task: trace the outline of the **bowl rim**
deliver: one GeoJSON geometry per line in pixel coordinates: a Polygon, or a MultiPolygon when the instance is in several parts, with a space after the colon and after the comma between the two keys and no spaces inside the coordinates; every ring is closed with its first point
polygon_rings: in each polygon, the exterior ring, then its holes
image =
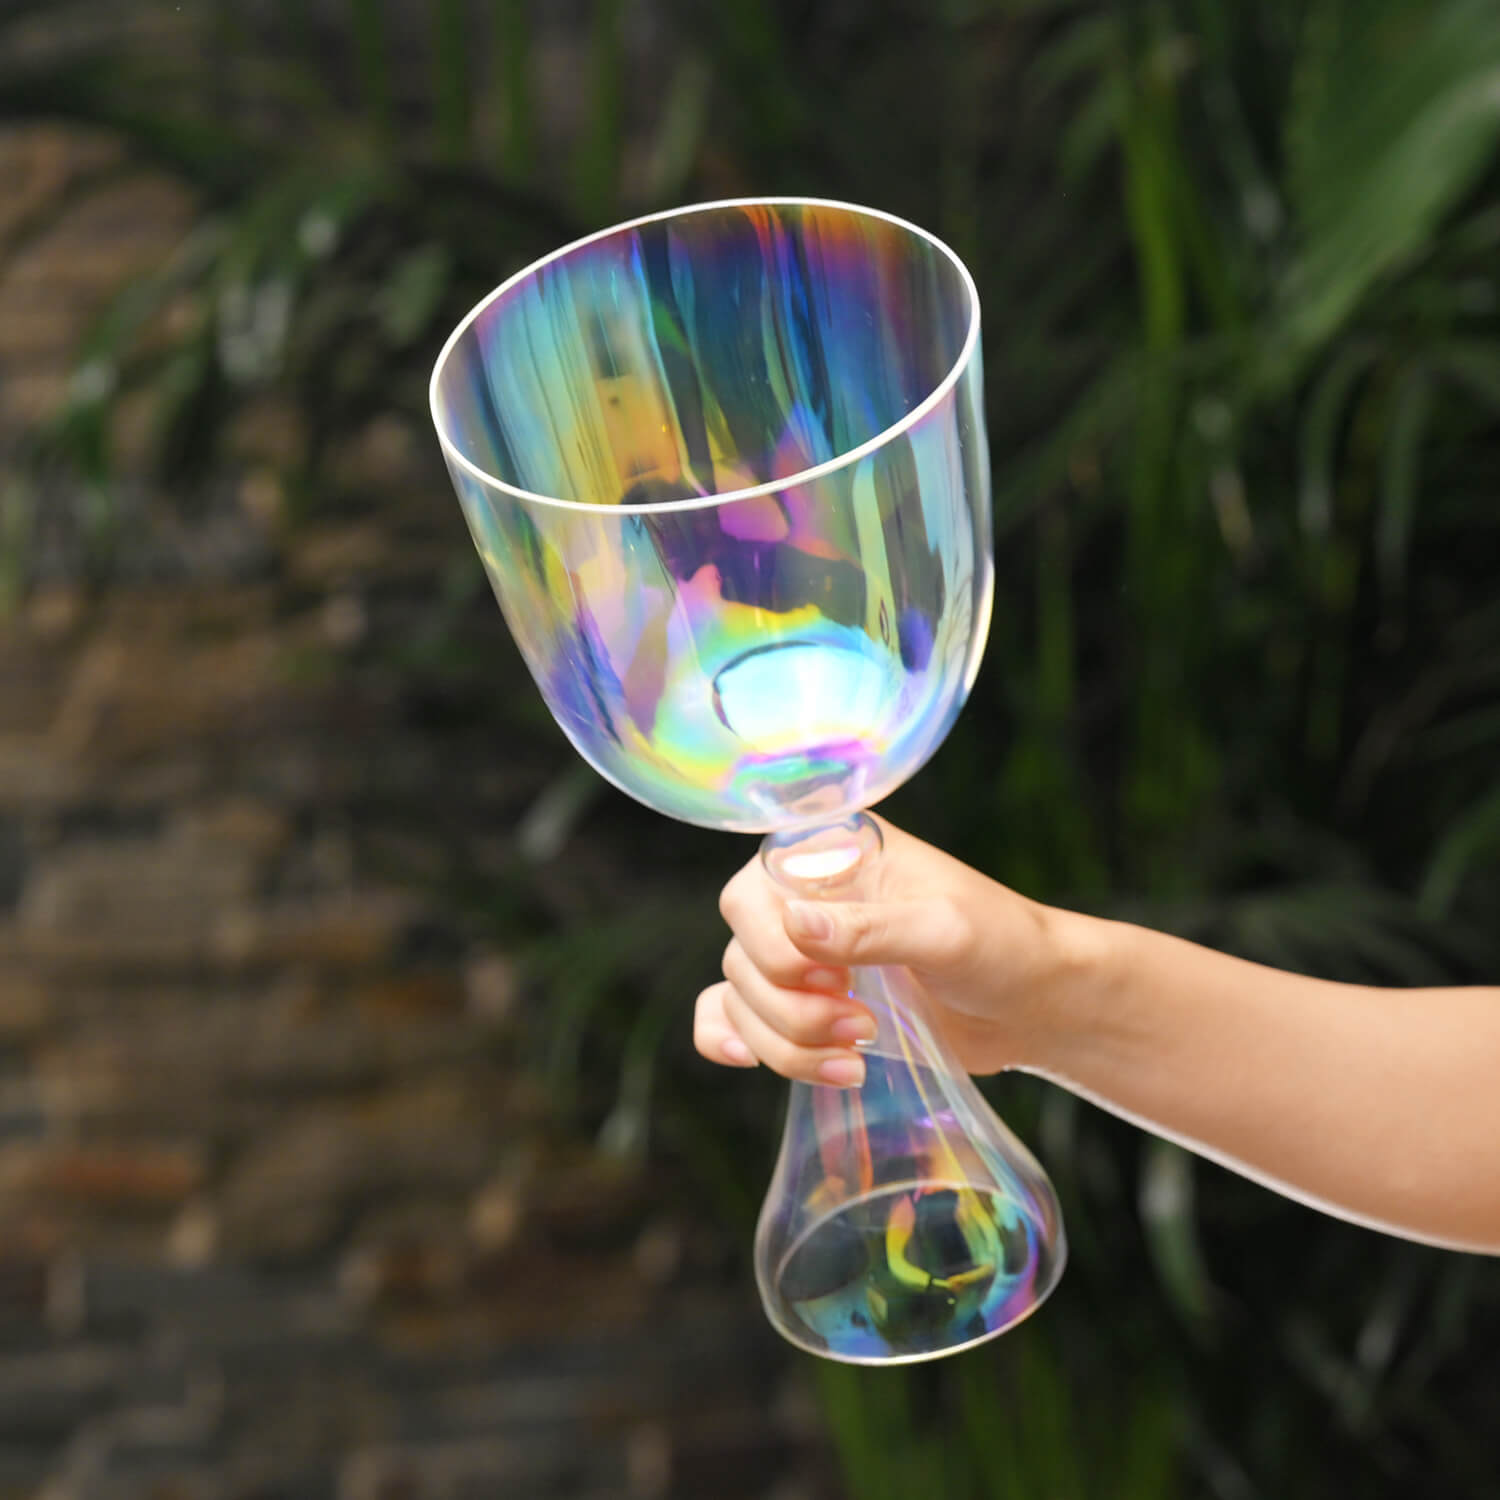
{"type": "Polygon", "coordinates": [[[930,231],[887,211],[834,199],[796,196],[769,196],[717,199],[651,213],[604,228],[562,246],[517,271],[476,303],[452,331],[437,358],[429,383],[429,410],[446,460],[483,485],[525,503],[582,512],[617,515],[658,514],[702,509],[778,493],[810,483],[859,461],[920,423],[952,390],[970,364],[980,341],[980,308],[978,292],[971,272],[953,249],[930,231]],[[956,268],[968,299],[969,319],[964,341],[952,366],[924,399],[894,423],[862,443],[822,463],[783,478],[740,489],[672,500],[634,504],[587,502],[546,495],[515,486],[488,472],[461,453],[446,429],[439,399],[439,380],[462,337],[496,300],[547,266],[601,240],[627,233],[644,225],[715,210],[788,206],[832,209],[885,222],[930,243],[956,268]]]}

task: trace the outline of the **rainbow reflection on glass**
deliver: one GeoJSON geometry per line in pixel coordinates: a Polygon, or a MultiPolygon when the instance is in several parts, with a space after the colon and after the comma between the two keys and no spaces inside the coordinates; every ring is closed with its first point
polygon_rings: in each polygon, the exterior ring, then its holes
{"type": "MultiPolygon", "coordinates": [[[[817,200],[710,203],[636,221],[577,242],[514,276],[476,307],[449,339],[431,380],[433,417],[467,521],[513,635],[558,722],[582,755],[614,784],[669,816],[722,829],[784,834],[832,826],[885,796],[917,770],[942,741],[971,686],[987,629],[993,587],[977,295],[963,263],[925,231],[875,211],[817,200]]],[[[1055,1204],[1036,1223],[1034,1264],[1016,1271],[1013,1234],[985,1293],[955,1300],[990,1333],[1016,1314],[1002,1289],[1013,1272],[1035,1306],[1061,1267],[1055,1204]]],[[[772,1315],[788,1336],[841,1358],[905,1358],[957,1346],[949,1333],[924,1335],[930,1348],[845,1349],[854,1334],[794,1331],[772,1315]]],[[[934,1243],[934,1204],[918,1199],[881,1226],[882,1257],[934,1243]]],[[[966,1199],[952,1217],[961,1241],[987,1244],[966,1199]]],[[[1037,1213],[1001,1193],[990,1220],[1037,1213]]],[[[876,1151],[901,1154],[890,1126],[868,1134],[876,1151]]]]}
{"type": "Polygon", "coordinates": [[[819,204],[758,204],[687,211],[596,236],[510,281],[473,313],[450,346],[434,382],[435,415],[469,524],[513,633],[561,726],[585,758],[614,783],[666,814],[725,829],[760,831],[871,804],[903,782],[941,743],[976,671],[992,591],[987,507],[967,503],[987,486],[978,353],[958,264],[937,245],[882,217],[819,204]]]}
{"type": "MultiPolygon", "coordinates": [[[[854,969],[852,991],[874,1017],[878,1034],[863,1050],[867,1075],[860,1089],[842,1090],[794,1082],[778,1163],[757,1226],[755,1266],[759,1290],[772,1322],[786,1337],[810,1351],[852,1363],[904,1363],[951,1353],[1011,1328],[1036,1309],[1058,1282],[1067,1255],[1056,1194],[1041,1167],[994,1113],[925,1016],[920,992],[904,968],[854,969]]],[[[883,846],[878,825],[865,813],[814,829],[774,832],[764,840],[762,860],[773,880],[805,899],[865,898],[883,846]]]]}

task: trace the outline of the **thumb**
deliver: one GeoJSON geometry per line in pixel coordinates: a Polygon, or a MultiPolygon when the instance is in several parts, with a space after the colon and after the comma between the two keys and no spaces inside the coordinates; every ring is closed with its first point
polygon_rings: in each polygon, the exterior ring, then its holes
{"type": "Polygon", "coordinates": [[[785,905],[784,928],[795,945],[807,957],[842,966],[903,965],[928,972],[940,972],[960,966],[972,943],[972,930],[966,918],[950,900],[938,900],[872,903],[792,900],[785,905]]]}

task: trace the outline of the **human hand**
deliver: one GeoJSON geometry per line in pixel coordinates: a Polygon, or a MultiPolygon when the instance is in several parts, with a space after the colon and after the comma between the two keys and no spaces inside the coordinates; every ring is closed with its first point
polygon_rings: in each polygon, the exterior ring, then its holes
{"type": "Polygon", "coordinates": [[[719,907],[734,934],[723,959],[724,979],[698,996],[694,1045],[710,1061],[742,1067],[764,1062],[779,1074],[812,1082],[856,1086],[863,1080],[864,1063],[854,1044],[874,1038],[874,1018],[849,994],[851,966],[903,965],[910,970],[927,1015],[967,1070],[980,1074],[1041,1061],[1048,1028],[1056,1022],[1059,1003],[1091,956],[1087,920],[1031,901],[879,819],[885,844],[859,901],[797,901],[776,885],[755,857],[724,887],[719,907]]]}

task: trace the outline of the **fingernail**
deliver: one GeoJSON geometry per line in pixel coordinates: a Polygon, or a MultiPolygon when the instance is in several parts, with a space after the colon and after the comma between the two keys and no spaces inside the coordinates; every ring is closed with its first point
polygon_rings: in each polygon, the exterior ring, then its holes
{"type": "Polygon", "coordinates": [[[787,919],[790,930],[797,935],[813,939],[826,940],[833,935],[833,924],[828,914],[813,903],[802,901],[792,901],[787,904],[787,919]]]}
{"type": "Polygon", "coordinates": [[[817,1075],[823,1082],[840,1087],[851,1087],[861,1085],[865,1076],[865,1063],[859,1058],[837,1057],[824,1060],[818,1067],[817,1075]]]}
{"type": "Polygon", "coordinates": [[[757,1060],[743,1041],[736,1035],[728,1035],[721,1040],[721,1052],[724,1057],[737,1066],[754,1066],[757,1060]]]}
{"type": "Polygon", "coordinates": [[[810,969],[805,976],[806,987],[814,990],[842,992],[848,989],[848,979],[845,971],[819,967],[810,969]]]}
{"type": "Polygon", "coordinates": [[[830,1034],[833,1040],[842,1045],[851,1045],[874,1041],[876,1034],[876,1025],[871,1017],[864,1015],[849,1015],[835,1020],[830,1028],[830,1034]]]}

